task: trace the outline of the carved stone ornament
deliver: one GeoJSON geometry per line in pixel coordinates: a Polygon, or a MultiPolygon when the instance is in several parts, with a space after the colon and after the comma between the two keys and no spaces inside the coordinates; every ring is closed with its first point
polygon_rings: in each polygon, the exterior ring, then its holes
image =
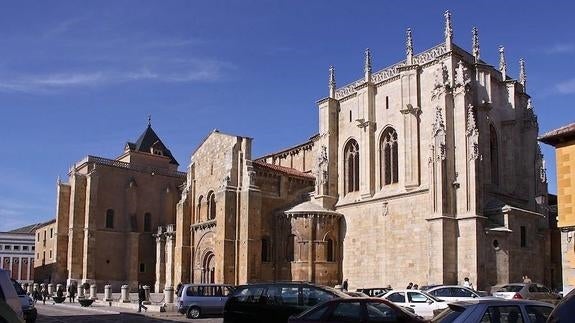
{"type": "MultiPolygon", "coordinates": [[[[365,49],[364,73],[367,75],[371,75],[372,71],[372,65],[370,49],[368,48],[365,49]]],[[[368,81],[369,81],[369,79],[365,80],[368,81]]]]}
{"type": "Polygon", "coordinates": [[[445,29],[444,33],[446,42],[450,42],[452,40],[453,36],[453,32],[451,18],[451,14],[449,10],[448,10],[444,12],[445,22],[445,29]]]}
{"type": "Polygon", "coordinates": [[[456,94],[465,93],[469,91],[471,82],[468,70],[463,64],[461,60],[457,63],[457,67],[455,71],[455,82],[456,94]]]}
{"type": "Polygon", "coordinates": [[[503,81],[504,80],[506,80],[506,64],[504,48],[503,46],[499,46],[499,71],[501,72],[503,81]]]}
{"type": "Polygon", "coordinates": [[[479,40],[478,31],[477,27],[473,27],[472,34],[473,35],[472,40],[472,52],[476,63],[479,62],[480,58],[480,49],[479,40]]]}
{"type": "Polygon", "coordinates": [[[477,136],[478,134],[478,130],[475,117],[474,109],[473,105],[469,104],[468,106],[467,115],[467,123],[466,132],[467,136],[477,136]]]}
{"type": "Polygon", "coordinates": [[[449,73],[446,65],[442,61],[440,63],[435,71],[434,76],[434,87],[432,91],[432,99],[436,98],[438,97],[449,89],[449,73]]]}
{"type": "Polygon", "coordinates": [[[527,125],[532,126],[537,126],[538,124],[538,120],[537,116],[534,111],[534,107],[533,107],[531,98],[529,98],[527,102],[527,103],[524,120],[527,125]]]}
{"type": "Polygon", "coordinates": [[[546,183],[547,181],[546,167],[544,157],[542,153],[540,145],[538,143],[537,147],[537,151],[536,160],[539,179],[542,183],[546,183]]]}
{"type": "Polygon", "coordinates": [[[434,147],[436,154],[436,158],[440,160],[445,160],[446,156],[446,146],[445,129],[445,125],[442,114],[442,109],[437,105],[436,112],[435,121],[433,125],[433,136],[435,139],[435,143],[434,147]]]}
{"type": "Polygon", "coordinates": [[[316,163],[316,179],[318,186],[318,187],[327,184],[328,180],[328,159],[327,148],[324,144],[320,148],[320,152],[317,158],[316,163]]]}
{"type": "Polygon", "coordinates": [[[329,69],[329,80],[328,85],[330,96],[330,98],[335,98],[336,81],[335,78],[335,70],[334,66],[330,66],[329,69]]]}
{"type": "Polygon", "coordinates": [[[523,86],[523,91],[526,92],[526,88],[527,78],[525,66],[525,61],[522,57],[520,60],[520,66],[519,81],[523,86]]]}
{"type": "Polygon", "coordinates": [[[413,45],[412,32],[410,28],[408,28],[406,32],[406,54],[408,57],[413,55],[413,45]]]}

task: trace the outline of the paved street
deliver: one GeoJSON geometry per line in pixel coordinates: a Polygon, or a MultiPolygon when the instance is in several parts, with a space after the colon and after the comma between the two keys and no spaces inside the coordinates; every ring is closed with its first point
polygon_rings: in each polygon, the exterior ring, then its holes
{"type": "MultiPolygon", "coordinates": [[[[127,309],[102,306],[92,306],[87,308],[83,308],[76,304],[55,304],[57,305],[48,304],[44,305],[40,303],[37,306],[39,316],[37,322],[42,323],[71,322],[93,323],[100,322],[192,322],[182,315],[175,313],[134,313],[127,309]]],[[[205,318],[192,321],[194,322],[211,323],[222,323],[222,318],[205,318]]]]}

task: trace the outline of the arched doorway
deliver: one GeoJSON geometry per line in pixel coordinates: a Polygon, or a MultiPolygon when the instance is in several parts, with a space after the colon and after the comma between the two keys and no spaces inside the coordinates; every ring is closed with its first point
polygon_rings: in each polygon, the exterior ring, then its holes
{"type": "Polygon", "coordinates": [[[202,273],[201,282],[204,283],[215,283],[215,256],[213,252],[209,251],[204,256],[202,262],[202,273]]]}

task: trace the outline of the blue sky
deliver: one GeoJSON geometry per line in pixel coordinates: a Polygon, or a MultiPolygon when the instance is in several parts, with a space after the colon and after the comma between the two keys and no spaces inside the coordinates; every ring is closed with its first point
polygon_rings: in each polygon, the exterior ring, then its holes
{"type": "MultiPolygon", "coordinates": [[[[374,71],[404,59],[405,28],[412,27],[415,51],[419,52],[443,41],[443,11],[452,10],[455,42],[470,51],[472,26],[479,27],[482,59],[494,65],[498,62],[497,46],[505,45],[509,76],[518,77],[518,58],[526,58],[528,86],[539,120],[541,133],[574,121],[575,72],[574,6],[571,2],[521,1],[248,1],[205,1],[0,1],[0,137],[3,145],[0,154],[0,231],[53,218],[55,213],[57,176],[65,178],[70,165],[89,154],[112,158],[121,154],[125,141],[134,141],[147,126],[147,116],[151,114],[153,127],[185,170],[192,150],[211,129],[255,138],[253,152],[257,156],[302,142],[317,131],[316,100],[327,96],[328,65],[335,65],[338,85],[344,85],[361,77],[364,48],[372,49],[374,71]]],[[[554,153],[550,147],[543,145],[548,168],[550,191],[556,192],[554,153]]]]}

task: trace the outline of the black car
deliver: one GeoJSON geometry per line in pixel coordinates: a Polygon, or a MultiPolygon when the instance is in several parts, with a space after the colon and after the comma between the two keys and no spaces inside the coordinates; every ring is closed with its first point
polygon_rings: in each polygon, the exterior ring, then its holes
{"type": "Polygon", "coordinates": [[[26,292],[21,286],[19,282],[11,278],[11,281],[15,289],[22,307],[23,315],[26,323],[32,323],[36,322],[37,318],[37,309],[35,308],[34,301],[26,292]]]}
{"type": "Polygon", "coordinates": [[[362,288],[356,289],[357,292],[361,292],[371,297],[377,297],[387,293],[388,292],[393,289],[390,287],[381,287],[379,288],[362,288]]]}
{"type": "Polygon", "coordinates": [[[551,323],[572,322],[575,318],[575,289],[573,289],[559,302],[555,308],[551,313],[548,319],[548,322],[551,323]]]}
{"type": "Polygon", "coordinates": [[[263,283],[238,286],[233,293],[229,296],[224,308],[224,323],[230,323],[247,322],[251,323],[286,322],[290,316],[300,313],[322,302],[336,298],[349,298],[349,296],[336,289],[305,282],[286,282],[284,283],[263,283]]]}

